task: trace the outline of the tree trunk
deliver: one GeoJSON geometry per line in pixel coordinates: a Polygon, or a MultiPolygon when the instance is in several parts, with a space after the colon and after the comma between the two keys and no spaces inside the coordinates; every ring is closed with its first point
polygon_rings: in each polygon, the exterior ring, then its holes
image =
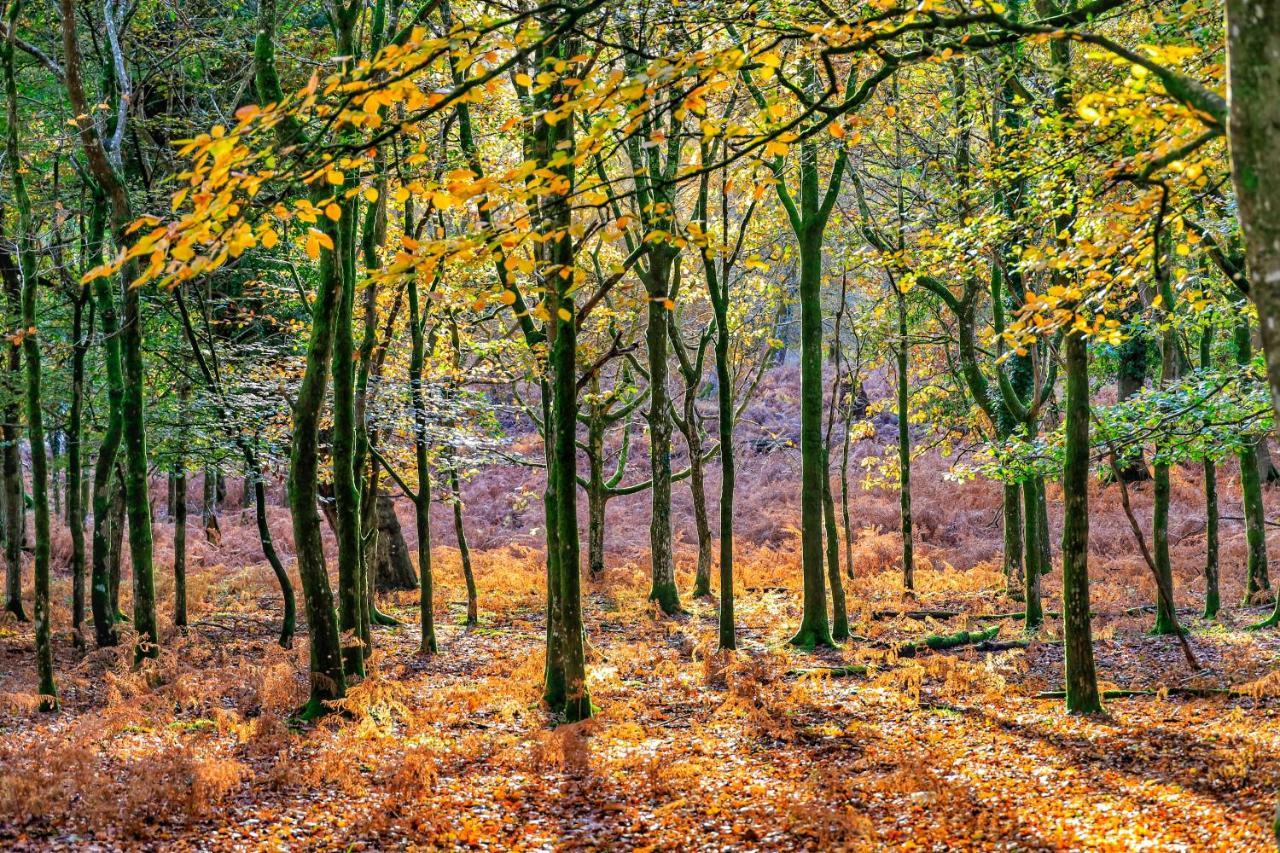
{"type": "Polygon", "coordinates": [[[418,588],[418,578],[408,554],[407,547],[395,508],[395,501],[391,496],[378,494],[375,501],[377,538],[376,555],[373,563],[374,567],[375,587],[378,591],[409,590],[418,588]]]}
{"type": "MultiPolygon", "coordinates": [[[[830,587],[833,613],[832,636],[835,641],[847,640],[850,635],[845,596],[840,570],[839,541],[833,496],[830,486],[830,473],[824,479],[823,507],[825,532],[825,544],[828,580],[830,587]]],[[[829,461],[829,451],[827,455],[829,461]]]]}
{"type": "Polygon", "coordinates": [[[1004,483],[1002,505],[1004,554],[1003,567],[1006,578],[1006,586],[1011,596],[1021,601],[1025,594],[1023,574],[1023,529],[1021,503],[1021,489],[1017,483],[1004,483]]]}
{"type": "MultiPolygon", "coordinates": [[[[76,646],[84,646],[83,625],[86,615],[86,590],[85,508],[83,498],[83,415],[85,391],[85,359],[90,340],[85,329],[84,311],[90,300],[90,289],[86,284],[73,304],[71,376],[71,398],[68,417],[67,522],[70,533],[72,548],[72,630],[76,646]]],[[[88,239],[95,244],[101,241],[101,231],[96,238],[91,234],[88,239]]]]}
{"type": "Polygon", "coordinates": [[[134,658],[155,657],[159,653],[153,570],[153,545],[145,419],[145,376],[142,351],[143,321],[140,300],[140,288],[133,286],[131,275],[124,287],[122,325],[120,334],[124,387],[122,406],[126,473],[125,482],[131,564],[134,591],[133,626],[138,638],[134,658]]]}
{"type": "Polygon", "coordinates": [[[695,404],[696,398],[695,389],[691,386],[686,392],[684,422],[687,427],[685,436],[689,452],[690,487],[698,546],[698,553],[693,597],[711,596],[710,578],[712,557],[711,535],[706,496],[704,451],[702,443],[702,433],[695,404]]]}
{"type": "MultiPolygon", "coordinates": [[[[37,327],[38,252],[31,203],[25,184],[25,167],[20,155],[18,97],[14,66],[14,44],[11,37],[2,46],[8,113],[7,151],[13,186],[13,195],[18,214],[18,250],[21,291],[22,345],[26,370],[27,433],[31,459],[31,489],[34,514],[34,631],[40,711],[56,711],[59,705],[54,673],[50,600],[50,537],[49,462],[46,451],[41,390],[41,353],[37,327]]],[[[8,21],[10,27],[16,27],[16,6],[8,21]]]]}
{"type": "MultiPolygon", "coordinates": [[[[548,304],[546,382],[551,391],[546,423],[550,450],[547,455],[548,530],[549,576],[549,604],[559,617],[549,626],[547,695],[553,710],[569,723],[589,718],[593,712],[586,677],[584,634],[581,607],[576,469],[577,385],[577,322],[570,278],[555,273],[559,270],[572,270],[576,262],[570,201],[575,181],[574,160],[558,161],[554,152],[574,149],[575,114],[570,114],[553,123],[547,120],[547,110],[568,96],[563,77],[558,77],[536,96],[531,143],[531,159],[563,182],[567,192],[539,199],[538,228],[551,238],[540,244],[537,258],[546,273],[548,304]]],[[[558,37],[545,42],[536,52],[538,63],[561,62],[570,76],[579,66],[573,58],[578,53],[574,38],[558,37]]],[[[559,11],[551,10],[539,14],[550,32],[562,23],[559,11]]],[[[654,499],[655,509],[669,509],[670,480],[663,495],[654,499]]],[[[661,431],[666,412],[657,408],[658,417],[650,419],[651,430],[661,431]]],[[[649,329],[650,343],[657,331],[665,353],[666,325],[649,329]]],[[[665,381],[665,358],[660,375],[651,375],[653,385],[665,381]]],[[[654,490],[658,493],[661,470],[654,470],[654,490]]],[[[659,469],[670,461],[655,453],[659,469]]],[[[663,519],[654,518],[651,535],[663,519]]],[[[665,400],[665,387],[656,394],[665,400]]],[[[670,590],[674,598],[674,577],[670,590]]]]}
{"type": "Polygon", "coordinates": [[[123,561],[124,535],[127,526],[126,497],[123,474],[120,465],[116,465],[113,474],[106,530],[110,537],[107,554],[109,583],[109,608],[111,615],[110,621],[114,623],[128,621],[119,604],[119,593],[122,579],[123,561]]]}
{"type": "Polygon", "coordinates": [[[1024,566],[1025,626],[1028,632],[1034,632],[1042,624],[1043,618],[1040,583],[1042,572],[1041,567],[1039,493],[1033,477],[1022,482],[1022,490],[1024,502],[1023,522],[1024,540],[1024,566]]]}
{"type": "Polygon", "coordinates": [[[419,290],[416,278],[410,278],[408,285],[408,296],[411,332],[410,379],[410,395],[413,414],[415,459],[418,484],[414,502],[419,574],[420,650],[423,654],[434,654],[439,651],[434,622],[433,579],[431,552],[429,439],[427,433],[427,417],[423,385],[423,374],[425,355],[424,326],[426,322],[425,306],[420,306],[419,290]]]}
{"type": "Polygon", "coordinates": [[[221,544],[221,533],[217,510],[216,483],[217,476],[215,469],[206,467],[204,471],[202,497],[202,523],[205,533],[206,541],[218,548],[221,544]]]}
{"type": "MultiPolygon", "coordinates": [[[[0,432],[3,438],[3,480],[5,523],[6,596],[5,609],[20,621],[28,621],[22,599],[22,544],[25,537],[25,522],[24,493],[19,438],[21,419],[20,403],[22,398],[22,347],[9,345],[5,394],[6,404],[0,432]]],[[[13,276],[7,275],[5,283],[13,326],[17,328],[20,321],[21,281],[15,270],[13,276]]]]}
{"type": "Polygon", "coordinates": [[[172,475],[174,532],[173,536],[175,589],[174,620],[175,626],[184,627],[188,625],[186,573],[187,483],[185,468],[179,467],[172,475]]]}
{"type": "Polygon", "coordinates": [[[908,325],[904,294],[898,292],[898,330],[899,338],[896,350],[898,425],[898,449],[900,492],[900,528],[902,539],[903,585],[906,590],[914,590],[914,553],[911,490],[911,445],[909,421],[909,389],[908,384],[909,352],[907,339],[908,325]]]}
{"type": "Polygon", "coordinates": [[[650,435],[651,503],[650,541],[651,557],[651,588],[649,598],[657,603],[664,614],[673,615],[682,612],[675,576],[671,536],[671,450],[672,422],[669,410],[668,361],[670,310],[663,304],[667,299],[667,268],[658,261],[659,252],[655,252],[651,261],[654,267],[663,266],[661,270],[650,270],[646,337],[650,386],[649,408],[646,414],[650,435]]]}
{"type": "Polygon", "coordinates": [[[455,536],[458,548],[461,567],[467,591],[467,610],[466,625],[475,627],[478,623],[478,595],[465,528],[459,474],[456,466],[450,466],[450,487],[452,491],[452,504],[455,536]]]}
{"type": "Polygon", "coordinates": [[[247,469],[251,472],[254,494],[255,515],[261,548],[275,575],[281,589],[283,610],[281,631],[279,643],[283,648],[292,648],[293,638],[296,631],[296,602],[292,583],[276,551],[267,518],[265,481],[256,451],[246,438],[242,444],[247,469]]]}
{"type": "MultiPolygon", "coordinates": [[[[1146,381],[1148,370],[1148,339],[1143,329],[1133,325],[1118,348],[1117,353],[1118,366],[1117,375],[1117,402],[1123,402],[1142,390],[1146,381]]],[[[1139,445],[1131,458],[1121,460],[1121,476],[1129,483],[1151,480],[1151,474],[1143,457],[1142,449],[1139,445]]]]}
{"type": "Polygon", "coordinates": [[[594,580],[599,580],[603,575],[605,566],[604,545],[605,513],[608,497],[603,470],[605,420],[602,413],[594,406],[588,416],[588,434],[587,441],[588,473],[587,491],[588,503],[588,575],[594,580]]]}
{"type": "MultiPolygon", "coordinates": [[[[1241,486],[1243,516],[1246,528],[1247,558],[1244,600],[1246,606],[1253,603],[1254,597],[1264,589],[1269,589],[1269,580],[1265,512],[1257,457],[1258,437],[1252,436],[1243,441],[1238,452],[1241,486]]],[[[1252,350],[1250,328],[1247,319],[1237,322],[1232,333],[1237,364],[1244,367],[1252,361],[1252,350]]]]}
{"type": "MultiPolygon", "coordinates": [[[[341,272],[333,250],[324,250],[320,257],[317,288],[312,307],[312,325],[303,375],[294,404],[289,469],[289,494],[298,570],[303,590],[310,636],[311,694],[301,713],[304,718],[319,716],[329,710],[324,703],[345,697],[346,683],[338,622],[324,554],[318,507],[318,434],[320,415],[325,402],[329,360],[333,344],[333,324],[342,290],[341,272]]],[[[260,103],[280,102],[284,97],[275,67],[276,0],[259,0],[254,59],[255,83],[260,103]]],[[[300,142],[302,135],[301,127],[285,121],[276,128],[277,140],[283,149],[300,142]]],[[[323,225],[330,240],[334,240],[335,232],[327,218],[323,225]]],[[[312,190],[313,202],[322,200],[325,189],[312,190]]]]}
{"type": "MultiPolygon", "coordinates": [[[[344,669],[348,676],[363,677],[368,613],[364,579],[360,570],[362,548],[359,497],[355,467],[356,418],[355,405],[354,293],[355,289],[353,229],[356,210],[354,200],[343,203],[342,219],[336,224],[337,271],[336,285],[340,290],[337,298],[332,355],[333,393],[332,463],[336,525],[339,595],[339,629],[348,638],[343,642],[344,669]]],[[[342,46],[352,38],[347,33],[339,39],[339,54],[349,56],[342,46]]]]}
{"type": "MultiPolygon", "coordinates": [[[[825,451],[822,438],[822,423],[824,396],[822,369],[823,347],[823,326],[821,296],[822,258],[820,228],[808,227],[800,235],[801,380],[801,455],[802,459],[801,514],[803,593],[802,623],[790,643],[805,648],[834,645],[828,620],[826,594],[827,581],[824,576],[823,531],[823,504],[825,468],[825,451]]],[[[813,145],[805,144],[801,156],[802,182],[817,183],[816,166],[817,152],[813,145]]],[[[811,192],[816,196],[816,185],[811,192]]]]}
{"type": "MultiPolygon", "coordinates": [[[[98,313],[101,319],[108,397],[108,419],[94,464],[92,502],[94,528],[92,537],[90,595],[97,647],[114,646],[117,641],[115,628],[118,612],[119,549],[117,531],[112,531],[112,524],[119,528],[120,514],[113,512],[116,491],[113,487],[116,464],[123,428],[123,377],[120,359],[116,303],[106,278],[99,278],[93,284],[98,313]]],[[[103,200],[95,195],[95,208],[100,209],[103,200]]]]}
{"type": "Polygon", "coordinates": [[[1052,569],[1051,532],[1047,508],[1047,499],[1045,481],[1043,477],[1036,477],[1034,480],[1037,493],[1037,509],[1039,516],[1037,526],[1037,534],[1040,553],[1040,569],[1042,575],[1048,575],[1052,569]]]}
{"type": "Polygon", "coordinates": [[[736,472],[733,442],[734,420],[733,382],[729,358],[730,338],[727,313],[728,283],[727,279],[719,286],[724,289],[713,302],[717,326],[715,353],[717,384],[718,425],[722,474],[720,505],[720,609],[718,621],[719,649],[736,649],[733,570],[734,558],[734,522],[733,513],[736,472]]]}
{"type": "Polygon", "coordinates": [[[1101,711],[1092,645],[1089,596],[1088,553],[1089,394],[1087,344],[1079,334],[1069,332],[1066,337],[1064,351],[1067,385],[1065,423],[1066,456],[1063,475],[1064,524],[1062,541],[1063,583],[1063,626],[1065,665],[1066,705],[1069,713],[1095,713],[1101,711]]]}
{"type": "MultiPolygon", "coordinates": [[[[1157,585],[1167,591],[1166,596],[1157,588],[1156,617],[1151,633],[1161,635],[1176,633],[1181,630],[1178,624],[1173,598],[1174,584],[1169,547],[1168,522],[1170,503],[1170,470],[1167,462],[1157,461],[1153,466],[1153,555],[1155,564],[1157,585]]],[[[1160,380],[1161,388],[1166,387],[1176,379],[1178,366],[1177,331],[1171,326],[1163,335],[1161,343],[1162,358],[1160,380]]],[[[1157,274],[1160,278],[1160,290],[1165,302],[1165,311],[1174,311],[1173,291],[1162,271],[1159,255],[1162,251],[1162,239],[1158,236],[1155,245],[1157,274]]],[[[1256,478],[1256,466],[1251,466],[1256,478]]]]}
{"type": "Polygon", "coordinates": [[[1276,129],[1280,124],[1280,28],[1275,24],[1280,15],[1276,0],[1226,0],[1229,112],[1228,133],[1232,178],[1245,245],[1250,295],[1257,306],[1273,404],[1280,414],[1280,210],[1280,146],[1276,145],[1276,129]]]}

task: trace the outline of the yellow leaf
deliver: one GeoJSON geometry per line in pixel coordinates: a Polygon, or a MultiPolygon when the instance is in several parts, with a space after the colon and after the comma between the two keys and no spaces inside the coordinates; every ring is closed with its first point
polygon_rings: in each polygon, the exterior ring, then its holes
{"type": "Polygon", "coordinates": [[[339,205],[331,202],[326,206],[324,211],[326,216],[333,221],[337,221],[341,218],[342,212],[339,205]]]}
{"type": "Polygon", "coordinates": [[[331,168],[326,174],[326,179],[329,184],[334,185],[341,185],[345,180],[345,175],[340,171],[331,168]]]}
{"type": "Polygon", "coordinates": [[[335,248],[332,240],[328,235],[317,229],[313,228],[309,230],[305,246],[305,250],[309,257],[314,260],[319,259],[321,248],[327,249],[331,251],[335,248]]]}
{"type": "Polygon", "coordinates": [[[379,197],[379,193],[377,189],[373,187],[364,189],[363,196],[368,203],[376,203],[379,197]]]}

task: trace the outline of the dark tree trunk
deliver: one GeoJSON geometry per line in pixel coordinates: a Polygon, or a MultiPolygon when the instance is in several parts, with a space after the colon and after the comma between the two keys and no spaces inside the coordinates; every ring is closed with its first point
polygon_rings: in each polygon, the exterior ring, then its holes
{"type": "Polygon", "coordinates": [[[395,500],[389,495],[377,495],[375,503],[377,534],[376,554],[374,565],[375,588],[381,592],[396,590],[409,590],[418,588],[418,579],[409,556],[408,550],[395,508],[395,500]]]}
{"type": "Polygon", "coordinates": [[[458,546],[460,562],[467,591],[467,610],[466,625],[471,626],[478,625],[478,595],[465,528],[459,475],[456,466],[450,466],[450,487],[452,491],[452,503],[455,538],[458,546]]]}
{"type": "Polygon", "coordinates": [[[175,590],[174,619],[175,626],[183,627],[188,626],[186,569],[187,507],[186,495],[187,491],[186,469],[180,468],[172,474],[174,533],[173,537],[175,590]]]}
{"type": "Polygon", "coordinates": [[[1063,624],[1065,664],[1066,706],[1070,713],[1095,713],[1101,711],[1101,701],[1097,685],[1091,633],[1088,567],[1088,535],[1089,413],[1088,356],[1086,343],[1079,334],[1067,333],[1064,350],[1067,388],[1065,418],[1066,457],[1063,476],[1064,523],[1062,542],[1063,582],[1063,624]]]}

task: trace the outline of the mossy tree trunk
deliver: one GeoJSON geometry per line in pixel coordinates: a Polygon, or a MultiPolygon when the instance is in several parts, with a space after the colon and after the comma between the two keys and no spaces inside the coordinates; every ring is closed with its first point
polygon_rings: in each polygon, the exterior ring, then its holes
{"type": "MultiPolygon", "coordinates": [[[[411,495],[414,504],[419,578],[420,650],[422,654],[436,654],[438,650],[434,618],[434,590],[431,547],[430,508],[431,493],[428,424],[423,379],[426,351],[424,327],[427,321],[426,308],[422,303],[416,277],[411,277],[408,283],[409,320],[411,337],[410,372],[410,394],[413,419],[415,461],[417,480],[416,494],[411,495]]],[[[411,217],[407,212],[406,221],[411,217]]]]}
{"type": "Polygon", "coordinates": [[[1231,173],[1245,246],[1250,296],[1257,307],[1273,405],[1280,414],[1280,214],[1280,147],[1276,143],[1276,129],[1280,124],[1280,30],[1275,24],[1279,11],[1274,0],[1226,0],[1228,92],[1227,127],[1232,168],[1231,173]]]}
{"type": "MultiPolygon", "coordinates": [[[[1206,588],[1203,617],[1207,619],[1215,618],[1220,608],[1219,569],[1219,512],[1217,488],[1217,472],[1215,460],[1207,457],[1203,462],[1203,470],[1206,516],[1206,546],[1204,575],[1206,588]]],[[[1200,367],[1206,371],[1213,367],[1212,354],[1213,328],[1210,324],[1202,332],[1200,342],[1200,367]]]]}
{"type": "Polygon", "coordinates": [[[174,504],[173,508],[174,526],[173,542],[174,554],[174,575],[175,583],[174,622],[175,626],[184,627],[188,625],[187,585],[186,579],[187,499],[187,480],[185,468],[180,460],[174,474],[174,504]]]}
{"type": "MultiPolygon", "coordinates": [[[[1261,479],[1258,471],[1257,458],[1258,437],[1249,435],[1242,443],[1238,453],[1241,487],[1243,516],[1245,521],[1247,552],[1244,604],[1249,606],[1258,593],[1270,587],[1267,561],[1266,524],[1261,479]]],[[[1236,362],[1241,367],[1247,366],[1252,360],[1251,330],[1247,320],[1239,320],[1233,328],[1233,339],[1236,362]]]]}
{"type": "MultiPolygon", "coordinates": [[[[6,581],[5,610],[21,621],[29,620],[23,606],[22,545],[25,534],[24,490],[20,446],[20,432],[23,371],[21,346],[9,344],[5,374],[3,423],[0,427],[3,443],[3,473],[6,581]]],[[[21,319],[21,279],[17,267],[6,271],[4,282],[12,327],[17,330],[21,319]]]]}
{"type": "MultiPolygon", "coordinates": [[[[91,319],[86,325],[85,311],[92,306],[90,285],[83,285],[73,304],[71,374],[71,397],[68,415],[67,521],[72,544],[72,633],[77,646],[84,646],[83,628],[87,610],[86,591],[87,566],[85,532],[86,515],[84,502],[83,423],[85,392],[85,362],[90,340],[91,319]]],[[[101,213],[95,211],[91,216],[91,231],[87,244],[96,244],[102,241],[104,222],[101,213]],[[97,232],[93,233],[93,221],[97,221],[97,232]]]]}
{"type": "MultiPolygon", "coordinates": [[[[50,536],[49,465],[43,421],[41,354],[36,310],[39,280],[37,240],[31,202],[26,186],[19,141],[18,91],[14,66],[14,43],[10,37],[0,47],[3,62],[8,109],[7,153],[13,186],[13,196],[18,215],[17,238],[21,292],[22,343],[26,372],[27,433],[31,460],[31,491],[34,520],[34,629],[39,702],[40,710],[50,712],[58,710],[59,702],[54,673],[50,596],[50,536]]],[[[10,34],[15,31],[22,3],[14,2],[7,22],[10,34]]]]}
{"type": "Polygon", "coordinates": [[[472,563],[470,549],[465,530],[460,476],[456,464],[450,464],[449,475],[455,538],[458,547],[460,563],[467,592],[467,605],[466,626],[474,626],[478,624],[478,593],[472,563]]]}
{"type": "Polygon", "coordinates": [[[1088,567],[1088,549],[1089,405],[1088,362],[1087,344],[1079,334],[1069,333],[1066,338],[1064,352],[1067,386],[1065,420],[1066,457],[1063,474],[1064,523],[1062,541],[1063,583],[1063,627],[1065,662],[1066,705],[1070,713],[1095,713],[1101,710],[1092,643],[1088,567]]]}
{"type": "MultiPolygon", "coordinates": [[[[1170,557],[1168,525],[1171,491],[1169,463],[1157,445],[1153,471],[1153,511],[1152,534],[1157,586],[1156,618],[1150,633],[1158,636],[1180,632],[1173,599],[1174,579],[1170,557]]],[[[1160,207],[1156,215],[1153,238],[1154,252],[1153,265],[1157,286],[1163,301],[1163,309],[1171,314],[1166,320],[1168,327],[1161,338],[1161,368],[1159,381],[1162,388],[1167,387],[1177,379],[1179,365],[1178,334],[1170,316],[1175,308],[1175,295],[1169,279],[1169,269],[1166,257],[1169,238],[1163,227],[1163,219],[1166,213],[1167,197],[1162,194],[1160,207]]],[[[1251,466],[1254,472],[1256,477],[1256,466],[1251,466]]]]}
{"type": "MultiPolygon", "coordinates": [[[[145,375],[143,367],[143,321],[140,289],[132,285],[138,276],[136,259],[124,262],[119,279],[122,296],[122,320],[119,332],[119,351],[123,378],[122,411],[122,438],[126,468],[125,482],[132,572],[134,583],[134,627],[138,637],[135,658],[159,654],[155,607],[152,536],[145,417],[145,375]]],[[[120,174],[120,145],[127,116],[118,109],[110,151],[99,132],[83,88],[76,0],[60,0],[64,69],[63,79],[89,170],[109,202],[111,230],[116,244],[123,249],[130,243],[129,228],[134,218],[129,194],[120,174]]],[[[124,69],[126,65],[118,37],[108,39],[113,58],[112,68],[124,69]]],[[[114,80],[122,105],[128,105],[129,80],[114,80]]],[[[110,36],[119,21],[108,21],[110,36]]]]}
{"type": "MultiPolygon", "coordinates": [[[[331,248],[320,253],[318,284],[312,306],[312,322],[303,375],[294,404],[289,469],[289,496],[299,576],[302,584],[310,638],[311,695],[301,714],[307,718],[328,712],[327,702],[345,697],[346,683],[339,626],[323,548],[320,514],[317,508],[319,468],[319,423],[326,396],[329,364],[333,345],[333,325],[342,289],[340,262],[331,248]]],[[[276,0],[260,0],[255,52],[255,82],[261,103],[279,102],[283,95],[275,67],[276,0]]],[[[282,149],[302,142],[302,128],[287,120],[276,127],[277,142],[282,149]]]]}
{"type": "Polygon", "coordinates": [[[897,380],[899,486],[900,520],[900,531],[902,539],[902,567],[903,587],[907,590],[914,590],[914,543],[911,486],[911,442],[909,416],[909,363],[908,320],[904,293],[897,292],[898,314],[898,339],[895,349],[897,380]]]}

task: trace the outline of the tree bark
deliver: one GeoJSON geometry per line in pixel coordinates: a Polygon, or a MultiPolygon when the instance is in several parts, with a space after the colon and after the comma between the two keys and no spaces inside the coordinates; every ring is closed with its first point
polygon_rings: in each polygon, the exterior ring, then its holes
{"type": "MultiPolygon", "coordinates": [[[[300,715],[308,719],[328,712],[327,703],[345,696],[346,684],[339,627],[325,559],[318,508],[318,433],[320,414],[324,406],[333,338],[333,323],[342,289],[341,272],[333,250],[321,252],[317,289],[312,306],[312,324],[303,376],[294,403],[289,472],[289,495],[298,569],[303,588],[310,637],[311,694],[300,715]]],[[[274,65],[275,0],[259,0],[259,24],[255,44],[255,82],[261,103],[279,102],[283,95],[274,65]]],[[[302,131],[288,121],[277,127],[277,140],[283,148],[298,142],[302,131]]]]}
{"type": "Polygon", "coordinates": [[[375,501],[377,537],[376,556],[373,562],[374,567],[375,587],[378,591],[409,590],[418,588],[418,578],[408,554],[407,547],[395,508],[395,501],[391,496],[378,494],[375,501]]]}
{"type": "Polygon", "coordinates": [[[1062,541],[1063,583],[1063,627],[1065,662],[1066,706],[1069,713],[1096,713],[1101,711],[1092,644],[1088,568],[1088,539],[1089,397],[1087,344],[1079,334],[1070,332],[1066,335],[1064,352],[1067,386],[1065,420],[1066,457],[1063,474],[1064,523],[1062,541]]]}
{"type": "Polygon", "coordinates": [[[1228,101],[1228,132],[1232,179],[1245,246],[1250,295],[1257,307],[1273,405],[1280,415],[1280,147],[1276,143],[1276,128],[1280,126],[1280,4],[1277,0],[1226,0],[1228,101]]]}

